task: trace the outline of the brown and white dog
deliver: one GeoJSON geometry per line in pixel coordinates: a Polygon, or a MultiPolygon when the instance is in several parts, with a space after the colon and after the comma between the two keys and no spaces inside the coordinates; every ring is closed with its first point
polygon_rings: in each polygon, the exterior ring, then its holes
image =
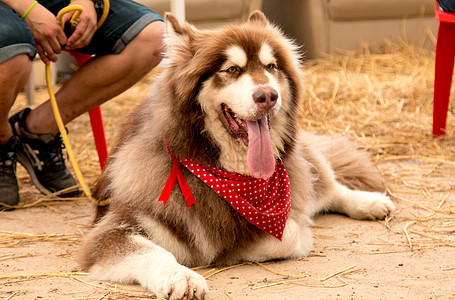
{"type": "Polygon", "coordinates": [[[150,96],[129,116],[95,191],[98,200],[110,198],[111,204],[107,212],[87,237],[79,257],[80,264],[96,278],[124,283],[138,283],[161,298],[180,299],[201,299],[209,291],[205,279],[187,267],[213,264],[224,265],[244,261],[262,261],[280,258],[296,258],[308,255],[312,248],[311,218],[321,212],[338,212],[357,219],[385,218],[395,207],[386,195],[384,181],[365,153],[359,152],[347,139],[317,136],[300,130],[297,123],[297,113],[303,100],[303,86],[297,47],[274,26],[269,23],[261,12],[254,12],[246,23],[212,31],[200,31],[188,24],[181,25],[172,15],[166,15],[169,66],[155,81],[150,96]]]}

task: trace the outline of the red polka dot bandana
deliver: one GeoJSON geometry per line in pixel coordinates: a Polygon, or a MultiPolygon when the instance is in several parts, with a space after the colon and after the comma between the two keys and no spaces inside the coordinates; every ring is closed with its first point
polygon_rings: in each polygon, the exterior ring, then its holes
{"type": "Polygon", "coordinates": [[[281,240],[290,209],[290,182],[285,167],[281,162],[276,164],[276,168],[274,174],[268,179],[258,179],[250,176],[246,176],[221,170],[194,162],[189,159],[184,159],[180,162],[188,169],[228,202],[231,206],[251,223],[266,232],[280,240],[281,240]]]}
{"type": "Polygon", "coordinates": [[[184,159],[180,161],[172,155],[168,145],[167,139],[165,139],[166,146],[168,153],[172,160],[173,164],[171,172],[160,196],[158,201],[163,201],[165,206],[173,190],[177,181],[188,206],[197,205],[189,186],[180,168],[180,163],[182,164],[228,202],[231,206],[251,223],[269,234],[281,240],[286,222],[291,208],[290,184],[286,169],[281,162],[276,163],[275,171],[271,177],[267,179],[260,179],[235,173],[225,171],[201,164],[195,162],[189,159],[184,159]]]}

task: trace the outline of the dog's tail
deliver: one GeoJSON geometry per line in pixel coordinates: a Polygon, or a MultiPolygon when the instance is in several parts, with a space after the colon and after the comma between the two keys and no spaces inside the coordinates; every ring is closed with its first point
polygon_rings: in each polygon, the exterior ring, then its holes
{"type": "Polygon", "coordinates": [[[337,181],[352,189],[367,191],[386,192],[387,188],[385,179],[370,159],[370,155],[364,151],[358,150],[357,144],[345,137],[334,137],[311,135],[307,138],[311,139],[309,145],[320,151],[329,162],[335,174],[337,181]]]}

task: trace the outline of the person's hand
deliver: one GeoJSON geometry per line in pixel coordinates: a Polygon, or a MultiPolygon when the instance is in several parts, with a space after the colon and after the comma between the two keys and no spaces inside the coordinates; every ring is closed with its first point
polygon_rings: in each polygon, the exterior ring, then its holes
{"type": "MultiPolygon", "coordinates": [[[[90,0],[75,0],[70,4],[78,4],[83,7],[83,11],[79,18],[79,22],[71,36],[67,38],[58,21],[55,15],[54,15],[44,7],[38,3],[30,12],[24,20],[29,28],[34,38],[36,47],[41,58],[45,64],[49,64],[50,61],[57,62],[57,56],[62,50],[62,46],[67,50],[72,50],[81,48],[89,44],[96,30],[97,16],[94,6],[94,3],[90,0]]],[[[74,12],[69,12],[62,17],[64,23],[70,20],[74,12]]]]}
{"type": "Polygon", "coordinates": [[[48,64],[52,61],[57,61],[57,54],[61,52],[61,45],[66,44],[67,38],[65,34],[54,15],[44,7],[38,3],[34,7],[30,12],[25,19],[25,22],[29,28],[34,38],[36,47],[40,56],[44,63],[48,64]]]}
{"type": "MultiPolygon", "coordinates": [[[[97,14],[94,5],[93,1],[89,0],[75,0],[69,5],[73,5],[77,4],[83,6],[83,11],[79,18],[79,22],[75,28],[74,32],[68,39],[65,46],[65,50],[72,50],[81,48],[87,46],[90,42],[96,30],[97,20],[97,14]]],[[[63,20],[65,23],[69,21],[74,13],[70,12],[63,16],[63,20]]]]}

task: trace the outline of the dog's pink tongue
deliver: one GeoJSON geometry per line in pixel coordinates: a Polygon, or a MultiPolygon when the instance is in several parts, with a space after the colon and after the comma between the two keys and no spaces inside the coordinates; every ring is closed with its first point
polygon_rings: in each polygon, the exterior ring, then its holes
{"type": "Polygon", "coordinates": [[[275,170],[275,159],[272,150],[270,135],[267,118],[265,115],[262,119],[255,121],[247,121],[248,135],[249,142],[247,154],[247,164],[254,178],[262,178],[266,179],[271,177],[275,170]]]}

